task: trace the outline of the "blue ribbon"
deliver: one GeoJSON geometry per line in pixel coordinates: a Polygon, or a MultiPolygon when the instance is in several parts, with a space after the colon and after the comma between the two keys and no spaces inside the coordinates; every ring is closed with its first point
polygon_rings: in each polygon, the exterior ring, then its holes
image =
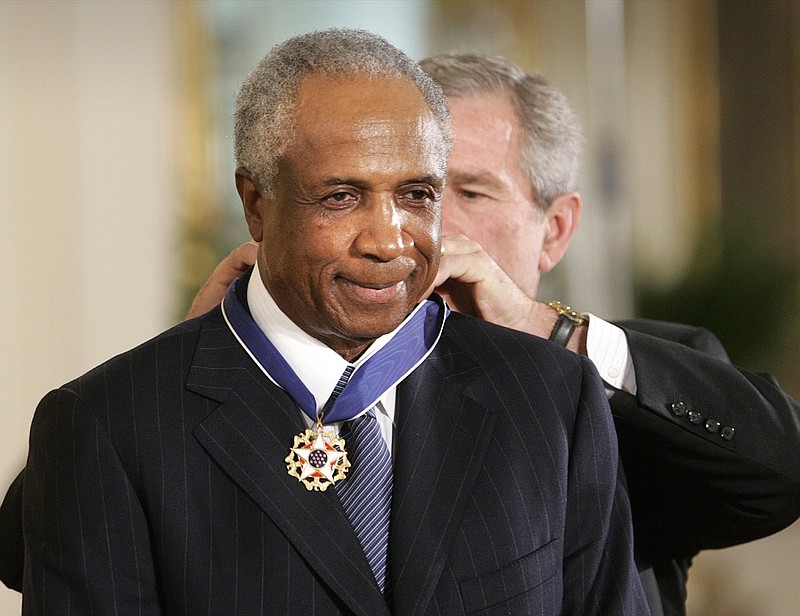
{"type": "MultiPolygon", "coordinates": [[[[419,305],[387,344],[365,362],[353,370],[352,365],[346,370],[344,387],[337,383],[338,395],[333,395],[325,406],[323,423],[331,423],[348,420],[372,407],[385,392],[398,384],[426,358],[438,343],[449,310],[441,298],[435,294],[419,305]],[[348,371],[352,374],[346,379],[348,371]]],[[[310,418],[316,422],[317,412],[316,400],[276,348],[256,323],[235,292],[239,279],[232,281],[222,303],[223,313],[230,328],[242,345],[261,368],[280,386],[285,389],[295,403],[310,418]]]]}

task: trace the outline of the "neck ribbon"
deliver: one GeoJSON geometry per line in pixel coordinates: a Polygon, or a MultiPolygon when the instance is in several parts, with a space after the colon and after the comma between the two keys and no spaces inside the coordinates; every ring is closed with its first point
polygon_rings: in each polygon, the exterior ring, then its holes
{"type": "MultiPolygon", "coordinates": [[[[404,380],[434,349],[440,338],[449,309],[441,298],[434,294],[416,307],[387,344],[362,364],[355,367],[349,365],[324,408],[323,424],[350,420],[373,406],[384,393],[404,380]]],[[[255,362],[273,381],[286,391],[298,407],[312,420],[317,421],[317,407],[315,398],[257,324],[236,293],[237,279],[232,282],[222,302],[222,308],[225,319],[233,334],[255,362]]]]}

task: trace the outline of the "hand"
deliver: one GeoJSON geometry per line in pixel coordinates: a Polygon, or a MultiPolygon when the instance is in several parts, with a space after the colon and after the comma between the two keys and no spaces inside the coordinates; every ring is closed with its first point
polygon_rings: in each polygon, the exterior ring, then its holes
{"type": "MultiPolygon", "coordinates": [[[[438,273],[432,288],[443,297],[454,310],[486,320],[490,322],[544,338],[548,338],[557,320],[557,313],[548,306],[526,295],[506,273],[478,243],[461,234],[442,237],[443,252],[438,273]]],[[[567,346],[569,350],[586,355],[586,325],[576,328],[567,346]]]]}
{"type": "MultiPolygon", "coordinates": [[[[526,295],[506,273],[478,243],[461,234],[442,237],[443,252],[433,290],[440,294],[454,310],[500,325],[545,338],[549,337],[557,319],[557,313],[548,306],[526,295]]],[[[580,326],[575,330],[567,346],[569,350],[586,355],[586,326],[580,326]]]]}
{"type": "Polygon", "coordinates": [[[194,299],[187,315],[187,319],[199,316],[209,311],[220,303],[231,282],[236,278],[240,276],[255,262],[259,245],[251,241],[241,245],[230,253],[224,260],[220,262],[198,292],[194,299]]]}

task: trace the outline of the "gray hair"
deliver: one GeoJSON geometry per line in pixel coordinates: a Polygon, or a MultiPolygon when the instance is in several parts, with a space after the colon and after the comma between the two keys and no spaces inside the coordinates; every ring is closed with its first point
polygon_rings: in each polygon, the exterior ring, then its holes
{"type": "Polygon", "coordinates": [[[236,163],[248,169],[266,191],[272,195],[278,160],[291,142],[294,126],[293,113],[300,80],[311,73],[339,76],[364,75],[371,77],[407,78],[418,88],[432,112],[443,137],[445,158],[452,144],[452,128],[447,101],[440,87],[414,60],[379,36],[363,30],[333,28],[296,36],[272,48],[246,78],[237,96],[234,117],[234,144],[236,163]]]}
{"type": "Polygon", "coordinates": [[[538,73],[528,74],[517,65],[503,57],[490,57],[474,53],[453,53],[434,56],[421,61],[422,68],[438,82],[448,97],[470,97],[488,93],[506,94],[516,108],[523,135],[520,164],[531,185],[536,202],[543,209],[547,209],[557,195],[575,190],[583,139],[578,121],[565,96],[538,73]]]}

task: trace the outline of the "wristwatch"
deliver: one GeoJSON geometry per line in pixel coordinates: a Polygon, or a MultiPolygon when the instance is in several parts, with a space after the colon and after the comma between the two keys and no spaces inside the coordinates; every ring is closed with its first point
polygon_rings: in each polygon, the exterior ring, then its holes
{"type": "Polygon", "coordinates": [[[588,323],[588,315],[573,310],[570,306],[562,304],[559,300],[549,301],[547,305],[558,313],[558,318],[554,327],[549,337],[550,340],[562,346],[566,346],[577,326],[588,323]]]}

